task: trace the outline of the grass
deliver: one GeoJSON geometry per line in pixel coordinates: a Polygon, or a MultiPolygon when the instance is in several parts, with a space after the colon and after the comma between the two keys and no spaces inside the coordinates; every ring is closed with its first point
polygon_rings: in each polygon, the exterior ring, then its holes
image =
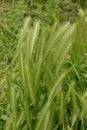
{"type": "MultiPolygon", "coordinates": [[[[55,30],[57,26],[53,26],[53,31],[52,33],[51,36],[45,32],[50,32],[44,27],[41,31],[41,35],[39,39],[39,41],[37,41],[37,38],[39,34],[40,24],[39,22],[36,22],[33,29],[28,29],[29,26],[30,28],[30,24],[28,23],[30,20],[31,19],[27,19],[25,22],[23,29],[22,33],[21,31],[18,47],[17,56],[19,59],[18,58],[20,68],[19,71],[19,78],[21,82],[20,81],[20,85],[23,90],[22,95],[23,97],[22,102],[26,119],[27,125],[27,126],[30,130],[33,129],[39,130],[41,127],[44,117],[48,111],[49,110],[50,112],[50,107],[51,103],[57,94],[58,85],[59,85],[68,72],[62,74],[60,78],[56,79],[60,75],[56,73],[59,73],[63,60],[70,46],[68,46],[70,44],[71,46],[71,43],[69,43],[65,52],[61,58],[60,57],[60,61],[61,65],[57,66],[57,63],[52,65],[51,60],[48,64],[48,62],[48,59],[49,61],[53,53],[57,51],[55,47],[58,44],[56,43],[59,38],[59,41],[62,34],[71,26],[68,24],[67,23],[64,27],[57,31],[55,30]],[[43,86],[46,92],[47,101],[41,109],[40,119],[37,124],[35,123],[36,128],[32,128],[32,124],[31,123],[33,119],[31,117],[32,114],[31,109],[29,110],[30,104],[32,105],[33,109],[35,109],[40,106],[38,106],[38,102],[43,94],[45,94],[42,90],[42,85],[40,85],[40,81],[41,82],[45,83],[47,87],[46,88],[43,86]],[[57,80],[53,80],[54,83],[53,86],[49,83],[51,82],[50,72],[53,77],[57,80]],[[44,82],[46,82],[44,78],[45,78],[46,74],[48,78],[47,84],[44,82]],[[43,74],[43,80],[40,79],[41,76],[40,76],[43,71],[43,74]],[[51,72],[53,71],[51,70],[55,65],[55,72],[51,72]],[[53,36],[53,32],[57,33],[56,37],[53,36]],[[44,73],[45,72],[44,69],[48,69],[47,68],[49,69],[50,73],[46,70],[46,73],[44,73]],[[47,42],[49,47],[48,49],[47,47],[47,42]],[[25,38],[27,35],[27,37],[25,42],[25,38]],[[31,37],[32,33],[34,35],[31,37]],[[49,85],[51,87],[48,89],[49,85]],[[42,53],[45,52],[45,55],[42,53]],[[47,62],[47,63],[45,63],[43,62],[47,62]],[[52,75],[55,74],[55,76],[52,75]],[[48,35],[48,39],[47,37],[48,35]],[[36,105],[37,103],[37,107],[36,105]]],[[[14,106],[12,110],[13,117],[12,115],[13,119],[15,114],[16,117],[16,110],[14,106]]],[[[17,120],[15,118],[15,127],[13,121],[11,124],[13,127],[13,129],[17,129],[16,126],[16,122],[17,120]]],[[[60,49],[61,48],[65,46],[61,44],[63,41],[61,41],[59,45],[60,49]]],[[[66,39],[63,39],[65,41],[66,40],[65,44],[66,46],[67,42],[68,39],[70,35],[69,34],[68,38],[66,37],[66,39]]],[[[36,121],[34,122],[37,122],[37,119],[38,113],[36,113],[36,121]]],[[[14,102],[14,98],[10,98],[13,99],[12,107],[14,102]]],[[[72,31],[74,30],[69,30],[71,33],[72,35],[72,31]]],[[[6,126],[9,126],[9,123],[7,123],[8,125],[6,126]]],[[[11,85],[7,86],[10,87],[11,87],[11,85]]],[[[63,36],[64,38],[65,38],[65,36],[63,36]]],[[[50,114],[49,112],[48,115],[50,114]]],[[[48,120],[49,122],[49,117],[48,120]]]]}
{"type": "MultiPolygon", "coordinates": [[[[21,5],[19,10],[19,4],[9,12],[5,14],[1,13],[1,17],[4,17],[4,24],[0,26],[1,30],[0,37],[1,35],[1,46],[2,48],[0,54],[1,62],[5,64],[0,66],[5,68],[4,72],[0,74],[2,79],[0,82],[2,90],[0,96],[1,94],[0,113],[0,129],[3,130],[35,130],[75,130],[73,129],[80,130],[87,130],[87,100],[86,102],[87,94],[86,86],[87,82],[87,42],[86,38],[87,34],[86,28],[87,22],[87,15],[86,11],[80,10],[79,13],[79,18],[73,23],[67,22],[61,22],[60,18],[53,17],[51,18],[55,19],[53,23],[47,22],[42,19],[42,17],[36,20],[37,16],[33,17],[34,18],[28,17],[26,18],[23,25],[24,17],[22,7],[26,11],[26,6],[21,5]],[[10,21],[7,21],[7,18],[12,21],[13,25],[9,25],[10,21]],[[5,56],[5,50],[8,49],[7,54],[5,56]],[[14,29],[12,27],[17,24],[14,29]],[[20,33],[18,31],[21,26],[20,33]]],[[[49,19],[53,20],[47,16],[49,22],[49,19]]]]}
{"type": "Polygon", "coordinates": [[[0,129],[2,130],[4,128],[4,124],[6,120],[7,116],[6,111],[7,104],[6,101],[7,103],[5,96],[6,98],[6,81],[5,74],[8,69],[11,69],[11,62],[15,53],[17,43],[18,35],[18,29],[22,26],[22,22],[24,18],[24,8],[26,11],[26,5],[25,7],[22,3],[18,3],[16,4],[14,9],[10,9],[10,8],[9,4],[3,3],[0,6],[0,129]]]}
{"type": "Polygon", "coordinates": [[[14,61],[12,62],[16,64],[15,72],[11,72],[11,76],[7,74],[7,82],[8,84],[7,93],[10,105],[10,111],[11,113],[6,124],[6,130],[14,129],[28,129],[32,130],[33,129],[38,130],[42,129],[43,130],[50,129],[48,130],[57,129],[79,129],[84,130],[86,127],[86,116],[85,116],[87,112],[86,107],[86,102],[85,98],[84,93],[82,93],[76,89],[78,79],[76,79],[77,74],[79,73],[77,69],[79,65],[82,65],[81,56],[85,53],[84,48],[84,44],[82,45],[81,50],[78,48],[78,44],[83,44],[79,42],[78,43],[79,33],[76,35],[77,31],[80,27],[80,21],[75,24],[71,25],[70,23],[63,24],[62,27],[59,23],[55,23],[52,27],[48,26],[42,26],[38,20],[32,27],[31,22],[31,18],[27,18],[24,23],[22,30],[20,32],[20,36],[18,44],[17,51],[14,61]],[[70,83],[65,84],[68,77],[70,83]],[[15,99],[15,92],[19,96],[15,99]],[[67,59],[70,63],[66,63],[67,59]],[[71,57],[68,59],[68,55],[71,57]],[[75,55],[77,51],[77,56],[75,55]],[[80,125],[80,121],[81,123],[83,125],[80,125]],[[72,75],[72,79],[71,76],[69,76],[72,75]]]}

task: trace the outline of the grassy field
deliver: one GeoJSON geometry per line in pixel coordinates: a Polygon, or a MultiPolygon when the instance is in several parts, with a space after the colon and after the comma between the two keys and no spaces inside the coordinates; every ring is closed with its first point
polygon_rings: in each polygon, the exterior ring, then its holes
{"type": "Polygon", "coordinates": [[[20,0],[18,1],[12,1],[12,3],[8,1],[3,1],[0,5],[0,130],[87,130],[87,68],[87,18],[86,1],[79,0],[75,1],[53,0],[44,1],[37,0],[29,2],[20,0]]]}

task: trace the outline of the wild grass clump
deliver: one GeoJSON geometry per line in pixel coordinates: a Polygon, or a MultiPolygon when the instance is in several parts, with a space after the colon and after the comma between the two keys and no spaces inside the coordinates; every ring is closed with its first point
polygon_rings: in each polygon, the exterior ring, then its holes
{"type": "Polygon", "coordinates": [[[84,33],[86,25],[86,16],[74,24],[66,23],[60,25],[57,21],[51,26],[45,26],[40,23],[40,21],[35,21],[32,27],[32,21],[30,17],[25,20],[23,28],[20,31],[20,35],[17,48],[16,54],[13,62],[16,66],[12,72],[7,73],[7,100],[9,108],[7,113],[8,117],[6,123],[5,130],[44,130],[71,130],[76,129],[80,130],[85,130],[87,122],[86,116],[87,112],[86,95],[87,97],[86,82],[87,80],[85,71],[87,66],[86,65],[87,41],[85,40],[86,36],[86,32],[84,33]],[[82,79],[84,83],[84,87],[85,91],[81,91],[80,86],[82,89],[83,85],[81,83],[82,79]],[[80,29],[82,24],[83,30],[80,29]],[[79,36],[83,34],[83,37],[79,36]]]}
{"type": "MultiPolygon", "coordinates": [[[[72,40],[72,35],[74,31],[75,27],[75,25],[70,26],[70,23],[67,23],[61,27],[56,23],[53,27],[47,26],[49,27],[41,27],[40,22],[36,21],[33,28],[32,27],[30,23],[31,23],[31,19],[27,18],[24,25],[23,29],[21,30],[20,35],[19,42],[17,50],[16,59],[18,59],[17,66],[18,71],[18,75],[16,81],[19,77],[19,82],[21,90],[20,91],[22,92],[21,99],[22,110],[24,114],[26,122],[26,128],[27,126],[30,130],[33,129],[39,130],[41,127],[45,117],[45,115],[49,115],[48,116],[47,122],[44,122],[44,124],[47,130],[48,124],[49,122],[50,124],[50,119],[53,120],[50,116],[51,112],[51,108],[52,102],[56,105],[57,101],[55,100],[54,102],[54,100],[60,91],[61,87],[61,85],[60,85],[65,77],[73,68],[73,65],[68,71],[62,70],[61,71],[63,63],[66,56],[70,47],[71,47],[72,43],[71,38],[72,40]]],[[[14,94],[9,93],[8,96],[12,96],[8,98],[14,100],[12,101],[14,102],[10,101],[12,107],[11,111],[13,115],[12,117],[14,121],[15,125],[11,122],[9,123],[8,121],[7,126],[11,125],[10,127],[15,129],[19,129],[21,124],[20,123],[17,127],[17,123],[20,120],[17,121],[17,111],[15,107],[16,105],[16,101],[14,94]],[[15,121],[14,119],[15,116],[15,121]]],[[[15,92],[14,90],[11,90],[11,84],[9,78],[7,78],[8,83],[8,92],[10,91],[9,90],[15,92]]],[[[51,129],[55,126],[53,125],[48,129],[51,129]]],[[[19,117],[21,116],[19,111],[19,117]]],[[[41,129],[44,129],[44,125],[43,128],[41,129]]],[[[13,86],[12,89],[14,89],[13,86]]],[[[56,110],[54,113],[55,114],[56,110]]]]}

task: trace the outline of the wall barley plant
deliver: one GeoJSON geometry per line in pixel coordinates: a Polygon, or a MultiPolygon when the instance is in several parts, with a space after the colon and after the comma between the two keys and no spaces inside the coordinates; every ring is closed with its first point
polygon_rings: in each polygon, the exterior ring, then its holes
{"type": "MultiPolygon", "coordinates": [[[[7,90],[9,104],[10,104],[10,113],[9,119],[6,124],[5,130],[61,130],[68,130],[79,129],[84,130],[86,125],[85,121],[87,121],[85,114],[87,114],[87,110],[85,109],[86,105],[86,101],[85,99],[87,94],[79,93],[76,88],[77,84],[76,80],[74,76],[77,70],[78,74],[79,74],[77,67],[80,64],[81,51],[80,49],[77,51],[80,57],[77,57],[78,61],[76,63],[74,52],[74,47],[76,52],[79,43],[75,45],[78,41],[78,35],[75,36],[77,28],[77,23],[72,25],[70,23],[66,23],[61,25],[56,22],[51,26],[45,26],[40,23],[40,21],[35,21],[34,25],[32,25],[32,21],[30,17],[25,20],[23,28],[20,31],[20,35],[18,44],[15,58],[13,63],[17,64],[16,65],[15,70],[10,76],[14,75],[12,80],[7,74],[8,92],[7,90]],[[66,82],[68,77],[70,79],[67,84],[66,82]],[[69,63],[66,63],[67,59],[69,63]],[[15,94],[18,96],[15,98],[15,94]],[[9,101],[10,97],[12,99],[9,101]],[[70,55],[70,58],[67,56],[70,55]],[[80,123],[81,121],[81,125],[79,125],[80,123]]],[[[78,28],[79,30],[79,25],[78,28]]]]}

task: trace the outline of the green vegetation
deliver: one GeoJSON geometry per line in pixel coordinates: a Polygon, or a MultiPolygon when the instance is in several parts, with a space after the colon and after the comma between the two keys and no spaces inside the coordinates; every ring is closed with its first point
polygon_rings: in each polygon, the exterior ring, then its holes
{"type": "Polygon", "coordinates": [[[87,128],[87,71],[87,12],[85,6],[86,1],[76,0],[78,1],[70,1],[66,0],[56,1],[58,0],[50,1],[43,1],[37,0],[30,2],[25,2],[21,0],[19,1],[12,1],[12,4],[7,3],[6,1],[2,2],[0,9],[0,130],[86,130],[87,128]]]}

